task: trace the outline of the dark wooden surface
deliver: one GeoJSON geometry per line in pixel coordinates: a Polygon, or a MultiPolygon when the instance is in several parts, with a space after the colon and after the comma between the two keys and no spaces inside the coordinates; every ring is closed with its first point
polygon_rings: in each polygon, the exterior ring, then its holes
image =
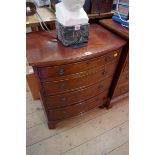
{"type": "Polygon", "coordinates": [[[104,92],[99,94],[94,97],[87,100],[74,105],[65,107],[66,108],[57,109],[49,110],[49,120],[51,121],[55,121],[62,120],[62,119],[78,115],[83,113],[98,106],[103,104],[103,99],[105,99],[107,97],[108,91],[104,91],[104,92]]]}
{"type": "Polygon", "coordinates": [[[127,40],[128,40],[129,36],[129,29],[125,27],[123,27],[120,23],[116,22],[111,19],[103,19],[98,22],[103,26],[107,28],[113,32],[114,32],[123,38],[127,40]]]}
{"type": "Polygon", "coordinates": [[[129,58],[127,54],[126,58],[126,60],[123,56],[122,59],[120,59],[121,62],[125,62],[123,63],[119,63],[118,67],[120,67],[117,70],[118,78],[115,79],[116,82],[113,85],[114,88],[112,92],[111,90],[111,98],[114,98],[129,92],[129,60],[128,62],[129,58]],[[119,73],[121,74],[118,74],[119,73]]]}
{"type": "Polygon", "coordinates": [[[88,14],[88,16],[90,20],[95,19],[109,18],[111,18],[114,13],[111,11],[110,12],[100,13],[98,13],[88,14]]]}
{"type": "Polygon", "coordinates": [[[112,82],[111,88],[110,88],[108,96],[110,97],[109,103],[107,103],[107,107],[112,107],[111,102],[110,100],[115,99],[113,98],[119,97],[119,99],[121,99],[120,96],[122,96],[123,97],[125,93],[128,94],[129,90],[129,32],[128,28],[126,28],[122,26],[118,23],[114,21],[111,19],[102,19],[104,20],[100,20],[100,24],[104,27],[110,30],[122,38],[127,41],[127,43],[124,47],[121,54],[120,58],[113,81],[112,82]]]}
{"type": "MultiPolygon", "coordinates": [[[[59,42],[51,42],[51,35],[44,32],[38,32],[32,33],[27,35],[27,57],[29,64],[33,66],[34,71],[39,87],[40,95],[44,109],[47,119],[49,128],[55,128],[55,124],[59,122],[60,120],[82,114],[91,109],[97,106],[101,106],[105,105],[108,99],[108,94],[111,84],[121,53],[122,48],[126,42],[120,38],[98,25],[90,25],[90,34],[88,43],[86,47],[81,48],[77,49],[73,49],[70,47],[65,47],[59,42]]],[[[56,32],[52,31],[53,35],[56,32]]]]}
{"type": "Polygon", "coordinates": [[[84,60],[89,58],[93,58],[99,56],[100,56],[110,51],[119,49],[120,48],[125,44],[125,41],[121,39],[112,33],[100,27],[99,25],[94,24],[90,26],[90,31],[89,40],[87,46],[82,48],[76,49],[74,49],[70,47],[64,47],[59,41],[57,42],[52,42],[52,38],[56,36],[56,34],[54,30],[50,32],[52,32],[52,34],[50,34],[46,32],[33,32],[26,35],[27,43],[26,42],[27,52],[27,57],[29,64],[30,65],[35,66],[42,65],[40,66],[47,65],[58,65],[75,62],[84,60]]]}
{"type": "Polygon", "coordinates": [[[95,58],[91,59],[91,61],[88,60],[82,61],[77,62],[65,65],[54,66],[50,67],[49,66],[45,67],[42,67],[38,68],[39,75],[41,80],[44,81],[48,79],[50,80],[52,78],[53,80],[53,77],[59,77],[71,74],[75,74],[76,73],[80,70],[81,72],[84,71],[100,66],[102,66],[115,60],[119,57],[121,52],[119,50],[115,50],[115,51],[110,52],[102,56],[95,58]],[[115,54],[115,58],[114,56],[115,54]]]}
{"type": "Polygon", "coordinates": [[[92,15],[94,13],[101,13],[110,12],[112,9],[113,0],[92,0],[92,4],[91,11],[92,15]]]}
{"type": "Polygon", "coordinates": [[[42,83],[42,85],[44,89],[45,94],[48,96],[48,95],[52,95],[56,94],[65,93],[67,91],[71,91],[79,89],[82,87],[93,85],[94,81],[98,80],[99,81],[104,79],[108,77],[113,74],[115,70],[115,66],[117,65],[117,60],[115,63],[109,64],[104,67],[103,66],[87,71],[78,73],[83,75],[79,75],[81,76],[75,74],[71,75],[68,76],[68,78],[64,77],[63,78],[62,80],[51,81],[42,83]]]}
{"type": "Polygon", "coordinates": [[[81,88],[76,91],[72,91],[69,93],[65,93],[52,96],[48,96],[46,99],[48,108],[50,109],[53,108],[57,108],[66,106],[78,103],[93,97],[102,92],[104,92],[104,91],[109,89],[109,85],[110,85],[112,80],[112,76],[111,76],[107,78],[106,79],[101,81],[97,81],[97,83],[93,84],[88,87],[81,88]],[[92,89],[93,91],[95,93],[92,93],[92,89]]]}

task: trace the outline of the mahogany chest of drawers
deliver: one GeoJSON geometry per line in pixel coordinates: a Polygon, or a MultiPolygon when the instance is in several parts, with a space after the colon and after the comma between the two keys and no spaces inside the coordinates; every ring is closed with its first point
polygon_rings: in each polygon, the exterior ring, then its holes
{"type": "Polygon", "coordinates": [[[114,33],[115,33],[119,36],[125,40],[126,40],[127,44],[122,48],[122,52],[117,67],[112,83],[111,87],[108,94],[109,98],[110,99],[108,103],[107,101],[107,107],[109,107],[109,109],[112,105],[112,103],[110,100],[116,99],[120,99],[123,97],[128,96],[129,88],[129,31],[128,29],[124,27],[120,24],[116,22],[111,19],[102,19],[104,20],[100,20],[100,24],[102,25],[113,32],[114,33]]]}
{"type": "Polygon", "coordinates": [[[52,35],[55,35],[55,31],[51,31],[52,34],[45,32],[34,32],[27,34],[27,59],[29,64],[33,67],[35,75],[37,79],[39,87],[40,95],[44,109],[47,119],[49,128],[55,128],[56,123],[57,123],[64,119],[82,114],[93,108],[99,106],[103,107],[108,99],[108,94],[113,78],[118,62],[121,52],[122,47],[124,46],[126,42],[110,32],[98,25],[94,24],[90,26],[90,31],[89,40],[86,46],[81,48],[75,49],[68,47],[64,47],[59,41],[55,42],[52,42],[52,35]]]}

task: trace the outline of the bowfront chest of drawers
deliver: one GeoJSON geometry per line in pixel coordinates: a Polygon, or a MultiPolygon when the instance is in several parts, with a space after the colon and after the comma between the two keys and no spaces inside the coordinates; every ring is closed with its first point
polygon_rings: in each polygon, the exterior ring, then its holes
{"type": "Polygon", "coordinates": [[[39,85],[40,95],[44,109],[47,119],[49,128],[55,128],[55,124],[66,118],[75,116],[80,115],[98,106],[103,107],[108,99],[108,94],[113,78],[114,73],[118,63],[122,48],[126,42],[110,32],[96,24],[92,24],[94,25],[90,25],[89,40],[86,46],[81,48],[75,49],[68,47],[64,47],[59,41],[55,42],[51,41],[53,36],[55,35],[55,31],[52,31],[52,35],[45,32],[34,32],[27,35],[27,59],[30,65],[32,66],[39,85]]]}

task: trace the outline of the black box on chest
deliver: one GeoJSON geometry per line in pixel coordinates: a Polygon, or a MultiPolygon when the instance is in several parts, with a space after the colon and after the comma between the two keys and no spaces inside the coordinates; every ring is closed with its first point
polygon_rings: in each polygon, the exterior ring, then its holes
{"type": "Polygon", "coordinates": [[[56,27],[57,35],[58,39],[62,42],[63,45],[67,46],[71,46],[76,47],[83,46],[84,43],[88,42],[89,32],[89,24],[78,25],[72,26],[64,26],[60,23],[57,20],[56,23],[56,27]]]}

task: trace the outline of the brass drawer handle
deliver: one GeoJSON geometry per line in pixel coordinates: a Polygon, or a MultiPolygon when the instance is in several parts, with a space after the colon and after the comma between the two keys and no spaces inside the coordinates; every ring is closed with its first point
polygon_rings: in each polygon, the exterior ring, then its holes
{"type": "Polygon", "coordinates": [[[65,84],[63,83],[59,83],[59,87],[62,88],[66,87],[65,86],[65,84]]]}
{"type": "Polygon", "coordinates": [[[59,75],[64,75],[64,68],[61,68],[59,71],[59,75]]]}
{"type": "Polygon", "coordinates": [[[104,59],[106,63],[110,61],[111,59],[111,57],[109,56],[105,56],[105,58],[104,59]]]}
{"type": "Polygon", "coordinates": [[[114,55],[112,56],[117,57],[118,55],[118,53],[114,53],[114,55]]]}

